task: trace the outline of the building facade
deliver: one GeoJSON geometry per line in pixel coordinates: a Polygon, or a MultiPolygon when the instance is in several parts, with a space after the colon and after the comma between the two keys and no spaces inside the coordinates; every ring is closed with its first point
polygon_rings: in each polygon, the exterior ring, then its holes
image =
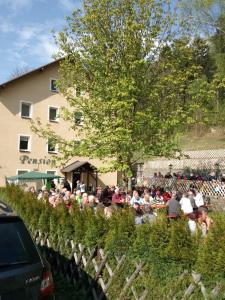
{"type": "Polygon", "coordinates": [[[52,163],[54,156],[58,154],[58,150],[46,140],[35,135],[31,130],[31,120],[35,120],[39,118],[42,124],[50,124],[56,133],[69,140],[76,138],[74,131],[70,128],[70,124],[60,117],[60,109],[68,104],[65,99],[58,91],[55,84],[58,77],[58,72],[59,62],[56,61],[27,73],[19,77],[0,85],[0,135],[1,139],[0,154],[0,186],[4,186],[6,181],[6,177],[15,175],[30,171],[37,171],[55,174],[65,177],[74,185],[76,180],[84,181],[88,186],[105,185],[116,185],[118,180],[117,172],[98,175],[95,169],[101,166],[101,162],[97,160],[90,160],[84,157],[75,157],[60,168],[56,168],[52,163]]]}

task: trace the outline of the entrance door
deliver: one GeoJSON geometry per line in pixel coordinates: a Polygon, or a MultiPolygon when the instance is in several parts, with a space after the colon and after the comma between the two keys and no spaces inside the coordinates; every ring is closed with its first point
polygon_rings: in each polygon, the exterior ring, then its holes
{"type": "Polygon", "coordinates": [[[77,181],[80,180],[81,180],[81,173],[78,171],[74,171],[73,174],[73,176],[72,189],[76,188],[77,184],[77,181]]]}

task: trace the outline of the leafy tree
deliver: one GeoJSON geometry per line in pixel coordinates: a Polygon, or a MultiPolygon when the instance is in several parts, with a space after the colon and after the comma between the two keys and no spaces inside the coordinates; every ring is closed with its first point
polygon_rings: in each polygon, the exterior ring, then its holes
{"type": "Polygon", "coordinates": [[[69,108],[64,110],[64,118],[72,123],[71,127],[75,130],[76,139],[68,141],[58,136],[49,128],[43,128],[40,122],[37,127],[33,123],[33,130],[40,135],[58,141],[62,155],[60,159],[68,159],[76,155],[98,158],[106,162],[105,167],[101,171],[123,171],[125,179],[131,175],[132,166],[140,159],[155,156],[171,156],[178,150],[175,140],[175,134],[183,125],[194,121],[193,111],[202,105],[204,101],[196,103],[189,92],[190,85],[197,79],[202,76],[201,67],[197,65],[193,58],[194,54],[187,40],[183,40],[176,24],[177,20],[169,1],[137,0],[120,1],[98,0],[85,0],[83,12],[75,11],[68,21],[68,28],[58,35],[57,40],[60,49],[59,56],[63,57],[60,66],[60,79],[58,83],[59,89],[69,103],[69,108]],[[82,123],[74,121],[77,112],[83,116],[82,123]]]}
{"type": "Polygon", "coordinates": [[[220,31],[224,31],[222,24],[218,22],[218,21],[222,14],[224,14],[225,8],[225,4],[224,0],[182,0],[178,2],[181,9],[181,13],[182,17],[185,17],[185,20],[194,31],[195,34],[200,34],[199,33],[210,36],[218,30],[220,31]]]}
{"type": "Polygon", "coordinates": [[[215,58],[217,69],[218,74],[223,78],[225,77],[225,8],[224,10],[224,14],[220,16],[217,22],[217,28],[216,33],[211,37],[213,52],[215,58]]]}

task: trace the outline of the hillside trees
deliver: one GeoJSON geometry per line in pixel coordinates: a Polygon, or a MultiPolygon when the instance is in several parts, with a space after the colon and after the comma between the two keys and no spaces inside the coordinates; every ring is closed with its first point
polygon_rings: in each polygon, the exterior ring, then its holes
{"type": "MultiPolygon", "coordinates": [[[[205,68],[207,78],[214,86],[217,92],[216,99],[212,102],[211,109],[213,118],[211,118],[209,124],[214,125],[224,125],[225,107],[225,35],[225,2],[221,0],[182,0],[180,4],[182,14],[188,24],[193,37],[197,37],[201,36],[201,39],[208,47],[206,64],[207,68],[205,68]]],[[[201,55],[202,59],[203,55],[201,55]]]]}

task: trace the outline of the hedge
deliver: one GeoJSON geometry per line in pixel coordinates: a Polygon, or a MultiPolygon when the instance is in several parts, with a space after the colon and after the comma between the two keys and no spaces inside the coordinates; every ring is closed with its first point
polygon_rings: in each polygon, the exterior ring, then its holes
{"type": "MultiPolygon", "coordinates": [[[[53,250],[59,239],[65,241],[69,239],[90,247],[96,246],[108,253],[113,264],[114,255],[126,254],[126,261],[118,275],[120,280],[115,280],[109,290],[110,299],[117,299],[123,283],[136,262],[143,261],[145,265],[143,278],[137,282],[136,286],[148,288],[151,299],[166,299],[164,295],[172,295],[175,290],[179,299],[180,294],[188,284],[185,279],[181,282],[177,281],[178,276],[185,270],[193,270],[200,273],[207,288],[212,289],[218,282],[223,288],[225,284],[225,216],[223,212],[213,214],[214,224],[206,238],[202,238],[200,233],[191,236],[185,218],[170,224],[163,213],[159,215],[154,223],[147,223],[142,225],[134,226],[134,211],[129,208],[119,209],[114,212],[111,218],[105,218],[103,208],[98,208],[96,212],[91,208],[80,209],[74,204],[71,214],[63,204],[55,208],[37,199],[31,194],[23,191],[17,186],[11,186],[0,189],[0,198],[11,206],[24,220],[27,225],[32,231],[39,229],[43,232],[48,233],[53,250]]],[[[67,247],[62,247],[60,254],[70,259],[67,247]]],[[[195,294],[196,299],[202,299],[199,295],[195,294]]]]}

